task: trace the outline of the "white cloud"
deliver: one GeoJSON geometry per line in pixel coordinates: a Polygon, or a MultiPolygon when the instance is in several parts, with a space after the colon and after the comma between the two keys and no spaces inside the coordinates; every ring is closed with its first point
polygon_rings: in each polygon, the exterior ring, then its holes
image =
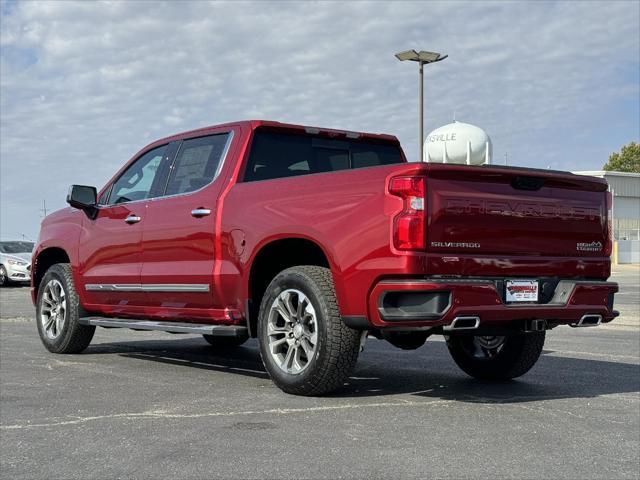
{"type": "Polygon", "coordinates": [[[417,150],[417,68],[395,61],[393,52],[415,47],[447,52],[451,58],[426,69],[427,130],[450,121],[455,110],[458,119],[478,124],[491,133],[497,158],[507,152],[516,164],[569,169],[601,167],[609,152],[638,136],[640,5],[636,2],[485,3],[435,2],[272,3],[142,2],[45,2],[2,3],[1,56],[1,232],[35,234],[41,199],[46,198],[50,205],[61,206],[69,183],[103,184],[137,149],[159,137],[208,124],[253,117],[356,130],[398,134],[410,159],[417,150]]]}

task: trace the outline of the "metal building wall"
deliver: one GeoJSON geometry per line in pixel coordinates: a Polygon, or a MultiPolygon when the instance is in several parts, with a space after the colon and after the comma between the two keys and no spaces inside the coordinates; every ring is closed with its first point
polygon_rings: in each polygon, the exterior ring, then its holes
{"type": "Polygon", "coordinates": [[[604,177],[607,181],[617,197],[633,197],[640,200],[640,175],[634,176],[627,176],[611,175],[605,174],[604,177]]]}
{"type": "Polygon", "coordinates": [[[614,196],[614,213],[613,226],[615,239],[620,241],[631,240],[640,240],[640,174],[621,172],[595,171],[574,172],[575,174],[594,176],[606,179],[614,196]]]}

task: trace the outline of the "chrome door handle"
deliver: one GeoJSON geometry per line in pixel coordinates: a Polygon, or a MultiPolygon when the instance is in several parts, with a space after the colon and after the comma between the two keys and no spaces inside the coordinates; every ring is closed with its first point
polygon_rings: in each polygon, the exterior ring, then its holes
{"type": "Polygon", "coordinates": [[[202,208],[198,208],[191,211],[191,215],[196,218],[210,215],[211,214],[211,210],[210,209],[202,208]]]}
{"type": "Polygon", "coordinates": [[[133,224],[137,223],[141,221],[141,217],[140,217],[136,215],[129,215],[125,220],[126,223],[129,224],[133,224]]]}

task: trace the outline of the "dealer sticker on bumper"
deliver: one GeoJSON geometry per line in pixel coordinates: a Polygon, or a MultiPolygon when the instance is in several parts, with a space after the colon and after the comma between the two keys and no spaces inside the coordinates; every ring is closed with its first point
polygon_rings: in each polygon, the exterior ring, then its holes
{"type": "Polygon", "coordinates": [[[506,302],[538,302],[538,282],[535,280],[506,280],[506,302]]]}

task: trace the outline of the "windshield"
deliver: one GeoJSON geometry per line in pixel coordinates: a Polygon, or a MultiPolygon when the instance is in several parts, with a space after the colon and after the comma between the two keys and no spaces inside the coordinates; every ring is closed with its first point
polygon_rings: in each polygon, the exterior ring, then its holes
{"type": "Polygon", "coordinates": [[[32,252],[35,244],[31,242],[15,241],[9,242],[0,242],[0,252],[7,254],[28,253],[32,252]]]}

